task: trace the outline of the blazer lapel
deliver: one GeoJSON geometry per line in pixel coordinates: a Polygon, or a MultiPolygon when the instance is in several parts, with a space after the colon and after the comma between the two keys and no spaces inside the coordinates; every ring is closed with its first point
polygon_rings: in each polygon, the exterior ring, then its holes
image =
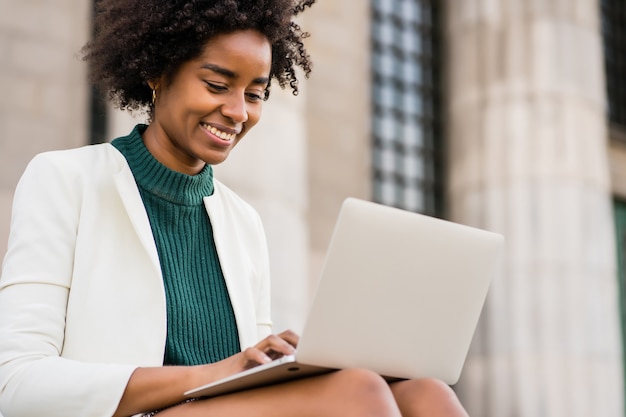
{"type": "Polygon", "coordinates": [[[124,166],[122,170],[115,176],[115,184],[134,228],[158,273],[161,277],[161,268],[158,256],[158,252],[154,241],[150,224],[147,214],[133,176],[128,166],[124,166]]]}
{"type": "Polygon", "coordinates": [[[236,232],[231,223],[232,219],[226,218],[224,203],[220,195],[219,187],[215,186],[213,195],[204,197],[204,203],[212,226],[214,239],[221,267],[228,290],[237,324],[241,347],[244,348],[256,343],[256,328],[253,298],[249,286],[244,279],[245,273],[244,262],[236,256],[240,251],[236,232]]]}

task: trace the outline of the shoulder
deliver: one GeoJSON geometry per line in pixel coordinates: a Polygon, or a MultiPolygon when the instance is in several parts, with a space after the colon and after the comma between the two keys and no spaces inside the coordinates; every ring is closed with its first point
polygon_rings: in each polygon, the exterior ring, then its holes
{"type": "MultiPolygon", "coordinates": [[[[62,174],[66,174],[70,175],[76,172],[83,174],[95,174],[114,173],[128,168],[125,156],[111,143],[101,143],[103,144],[89,145],[76,148],[64,150],[51,151],[38,154],[32,159],[27,168],[32,170],[37,168],[55,170],[62,174]]],[[[146,125],[137,124],[127,136],[122,136],[115,139],[114,142],[128,138],[139,138],[146,125]]]]}
{"type": "Polygon", "coordinates": [[[123,157],[110,143],[102,143],[104,144],[92,145],[72,149],[43,152],[35,156],[28,165],[27,169],[45,168],[63,171],[80,170],[91,171],[102,166],[118,166],[125,161],[123,157]]]}
{"type": "Polygon", "coordinates": [[[229,204],[241,210],[248,211],[256,213],[255,209],[235,192],[222,182],[216,179],[213,179],[213,184],[215,188],[215,196],[220,198],[225,204],[229,204]]]}
{"type": "Polygon", "coordinates": [[[230,212],[238,214],[243,217],[247,217],[249,216],[256,219],[259,218],[257,211],[248,203],[235,192],[223,183],[216,179],[214,179],[214,196],[220,200],[225,207],[227,206],[230,212]]]}
{"type": "Polygon", "coordinates": [[[255,208],[244,200],[235,192],[221,182],[214,179],[214,194],[205,198],[205,204],[212,221],[219,222],[231,232],[236,234],[242,237],[243,241],[251,241],[260,238],[264,241],[264,229],[261,217],[255,208]]]}
{"type": "Polygon", "coordinates": [[[81,183],[103,177],[109,177],[127,168],[126,161],[121,153],[109,143],[92,145],[66,150],[50,151],[38,154],[30,161],[25,170],[21,181],[30,178],[35,178],[39,181],[46,183],[63,180],[81,183]]]}
{"type": "Polygon", "coordinates": [[[86,188],[93,187],[103,182],[112,181],[115,174],[127,168],[124,158],[114,147],[108,144],[91,145],[72,149],[46,152],[38,154],[29,162],[16,187],[16,193],[23,191],[29,193],[35,192],[49,195],[60,193],[64,195],[77,197],[86,188]]]}

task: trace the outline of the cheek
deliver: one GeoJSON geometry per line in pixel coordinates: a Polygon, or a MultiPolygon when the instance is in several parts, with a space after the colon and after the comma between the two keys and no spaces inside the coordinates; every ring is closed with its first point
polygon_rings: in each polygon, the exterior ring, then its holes
{"type": "Polygon", "coordinates": [[[263,106],[259,105],[258,108],[251,109],[248,113],[248,120],[246,124],[247,124],[248,130],[258,123],[261,117],[262,111],[262,107],[263,106]]]}

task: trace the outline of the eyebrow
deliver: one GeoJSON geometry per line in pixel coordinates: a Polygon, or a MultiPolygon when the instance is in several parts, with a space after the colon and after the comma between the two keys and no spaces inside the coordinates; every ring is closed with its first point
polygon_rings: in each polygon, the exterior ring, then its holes
{"type": "MultiPolygon", "coordinates": [[[[238,78],[238,74],[228,69],[219,66],[214,64],[206,63],[201,65],[201,69],[206,69],[231,79],[235,79],[238,78]]],[[[265,85],[269,84],[269,77],[258,77],[253,80],[252,84],[258,84],[265,85]]]]}

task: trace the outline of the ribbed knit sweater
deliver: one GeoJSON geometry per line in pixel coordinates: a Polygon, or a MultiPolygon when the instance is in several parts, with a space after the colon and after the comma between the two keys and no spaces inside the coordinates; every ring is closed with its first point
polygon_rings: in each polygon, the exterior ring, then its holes
{"type": "Polygon", "coordinates": [[[125,157],[135,178],[149,219],[157,248],[165,286],[167,307],[167,336],[164,365],[191,365],[215,362],[239,352],[240,348],[235,318],[216,250],[211,224],[203,203],[203,197],[213,194],[213,169],[209,164],[197,175],[191,176],[170,170],[155,159],[145,146],[140,135],[146,129],[146,125],[138,125],[128,136],[115,139],[112,143],[125,157]]]}

